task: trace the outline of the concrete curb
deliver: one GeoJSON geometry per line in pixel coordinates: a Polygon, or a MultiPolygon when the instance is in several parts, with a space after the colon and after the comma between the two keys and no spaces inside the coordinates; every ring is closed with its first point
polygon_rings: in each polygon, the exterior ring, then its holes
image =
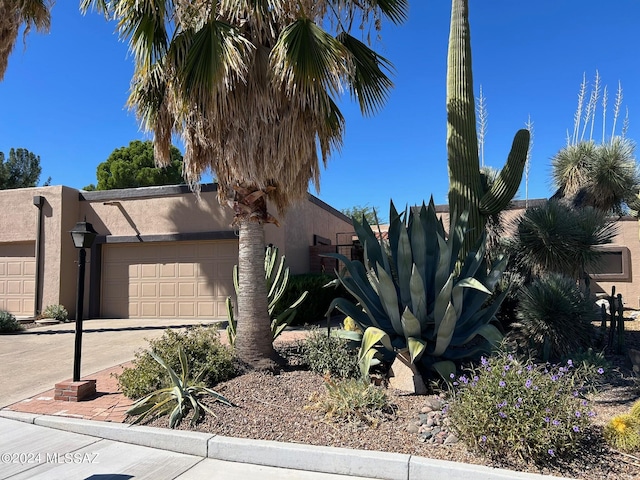
{"type": "Polygon", "coordinates": [[[305,471],[389,480],[417,480],[427,478],[431,480],[545,480],[572,480],[566,478],[512,471],[482,466],[433,459],[404,454],[280,442],[237,438],[208,434],[143,426],[84,420],[58,416],[42,415],[0,410],[0,417],[32,424],[116,441],[213,459],[305,471]]]}

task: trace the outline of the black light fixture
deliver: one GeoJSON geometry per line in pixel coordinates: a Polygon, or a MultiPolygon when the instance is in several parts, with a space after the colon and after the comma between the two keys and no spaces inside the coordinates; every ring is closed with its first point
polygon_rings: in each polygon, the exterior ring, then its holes
{"type": "Polygon", "coordinates": [[[97,235],[97,233],[94,229],[91,223],[86,222],[86,218],[85,221],[79,222],[78,221],[74,228],[70,232],[75,247],[81,249],[87,248],[91,248],[94,240],[97,235]]]}
{"type": "Polygon", "coordinates": [[[82,340],[82,331],[84,287],[86,256],[85,248],[91,248],[97,234],[90,222],[86,222],[86,217],[84,221],[78,222],[70,232],[75,247],[79,249],[78,264],[76,310],[75,341],[73,379],[74,382],[80,381],[80,371],[82,340]]]}

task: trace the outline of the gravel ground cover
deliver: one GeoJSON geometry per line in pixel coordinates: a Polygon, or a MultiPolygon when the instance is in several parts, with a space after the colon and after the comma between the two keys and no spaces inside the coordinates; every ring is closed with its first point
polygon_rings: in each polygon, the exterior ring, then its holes
{"type": "MultiPolygon", "coordinates": [[[[276,374],[251,372],[215,386],[216,390],[238,405],[233,409],[217,403],[208,404],[217,416],[207,415],[203,421],[195,427],[190,427],[188,416],[178,428],[238,437],[402,453],[453,461],[503,467],[517,470],[589,480],[603,479],[612,480],[640,479],[640,459],[611,450],[601,440],[601,427],[614,415],[627,412],[640,393],[627,358],[623,355],[610,355],[611,368],[605,375],[605,383],[591,401],[596,415],[589,443],[584,445],[581,455],[570,463],[559,461],[547,469],[520,462],[493,463],[468,451],[464,445],[451,436],[447,417],[440,412],[441,397],[408,395],[389,389],[388,394],[392,408],[381,415],[374,427],[361,422],[343,422],[325,417],[324,413],[313,408],[317,395],[325,390],[325,379],[301,367],[295,342],[278,346],[281,353],[289,359],[290,366],[276,374]],[[434,435],[425,435],[427,422],[436,423],[434,435]]],[[[627,322],[626,346],[640,350],[640,321],[627,322]]],[[[153,420],[150,426],[167,427],[167,418],[153,420]]]]}

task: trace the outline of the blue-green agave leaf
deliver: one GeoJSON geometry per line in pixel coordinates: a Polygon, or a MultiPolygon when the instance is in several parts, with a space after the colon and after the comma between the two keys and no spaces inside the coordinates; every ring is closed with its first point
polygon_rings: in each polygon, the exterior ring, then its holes
{"type": "Polygon", "coordinates": [[[448,347],[453,336],[456,326],[457,317],[454,306],[450,303],[438,328],[437,329],[435,350],[431,353],[434,357],[438,357],[442,355],[448,347]]]}
{"type": "Polygon", "coordinates": [[[419,321],[423,328],[426,326],[427,318],[427,301],[425,293],[425,288],[423,280],[419,274],[418,267],[414,264],[410,281],[411,301],[412,310],[419,321]]]}
{"type": "Polygon", "coordinates": [[[403,335],[402,324],[400,318],[400,308],[398,302],[398,296],[395,285],[391,277],[378,265],[378,269],[379,293],[382,304],[390,320],[394,330],[399,335],[403,335]]]}
{"type": "Polygon", "coordinates": [[[439,361],[432,364],[431,366],[440,376],[442,378],[447,382],[451,382],[451,374],[455,375],[456,371],[456,367],[454,363],[450,361],[439,361]]]}

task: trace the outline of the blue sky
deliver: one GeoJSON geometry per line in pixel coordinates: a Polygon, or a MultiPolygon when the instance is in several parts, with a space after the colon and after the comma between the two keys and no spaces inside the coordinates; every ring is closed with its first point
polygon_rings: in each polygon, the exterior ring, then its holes
{"type": "MultiPolygon", "coordinates": [[[[529,184],[529,198],[548,197],[553,191],[550,180],[550,158],[565,144],[566,132],[572,129],[578,91],[584,72],[591,83],[597,70],[609,90],[610,105],[620,80],[624,94],[623,109],[628,107],[630,119],[629,138],[640,139],[640,57],[637,52],[640,5],[636,0],[539,0],[534,3],[509,0],[470,1],[470,12],[475,90],[483,87],[489,116],[485,152],[486,165],[502,167],[516,130],[523,127],[529,116],[534,123],[534,142],[529,184]]],[[[79,188],[96,182],[96,168],[114,149],[127,145],[131,140],[150,138],[140,131],[134,114],[125,107],[133,66],[125,43],[118,41],[113,25],[96,13],[80,16],[76,1],[60,1],[53,7],[51,34],[30,33],[25,51],[20,37],[0,89],[0,151],[7,153],[11,147],[23,147],[41,156],[42,181],[51,175],[53,183],[79,188]]],[[[374,117],[364,118],[347,96],[340,104],[347,121],[343,149],[333,155],[322,175],[320,192],[311,191],[338,209],[367,204],[387,212],[390,198],[398,208],[423,202],[433,195],[436,203],[446,203],[448,186],[446,151],[445,78],[450,2],[445,0],[413,0],[407,22],[399,26],[384,26],[382,40],[373,46],[395,64],[395,86],[384,109],[374,117]]],[[[517,198],[525,198],[523,186],[517,198]]],[[[595,131],[602,132],[598,122],[595,131]]]]}

